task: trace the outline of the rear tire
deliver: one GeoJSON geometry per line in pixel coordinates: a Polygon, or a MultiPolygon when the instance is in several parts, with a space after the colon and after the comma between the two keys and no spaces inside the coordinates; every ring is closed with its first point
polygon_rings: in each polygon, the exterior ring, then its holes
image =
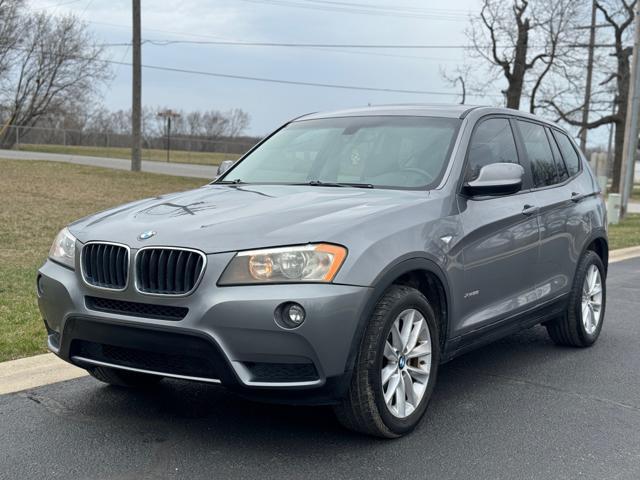
{"type": "Polygon", "coordinates": [[[395,285],[388,289],[379,301],[367,326],[359,349],[348,393],[341,403],[333,409],[342,426],[355,431],[384,438],[397,438],[413,430],[424,415],[435,384],[439,362],[440,347],[438,326],[434,313],[425,297],[417,290],[411,287],[395,285]]]}
{"type": "Polygon", "coordinates": [[[594,251],[587,251],[580,260],[576,272],[572,289],[569,296],[568,308],[560,317],[545,324],[549,335],[554,342],[559,345],[578,347],[588,347],[595,343],[599,336],[602,328],[605,314],[606,298],[605,268],[600,258],[594,251]]]}
{"type": "Polygon", "coordinates": [[[105,367],[96,367],[87,371],[90,375],[100,381],[114,386],[130,388],[148,388],[156,385],[161,381],[163,377],[159,376],[124,370],[105,367]]]}

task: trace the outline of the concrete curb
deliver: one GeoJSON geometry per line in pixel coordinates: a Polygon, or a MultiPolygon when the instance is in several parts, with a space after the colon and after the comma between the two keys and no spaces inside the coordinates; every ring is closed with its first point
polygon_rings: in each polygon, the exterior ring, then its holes
{"type": "Polygon", "coordinates": [[[53,383],[69,380],[87,375],[86,371],[61,360],[52,353],[48,353],[0,363],[0,395],[29,389],[53,383]]]}
{"type": "Polygon", "coordinates": [[[633,258],[640,257],[640,246],[636,246],[632,247],[624,248],[610,251],[609,258],[609,263],[614,263],[625,260],[633,258]]]}
{"type": "MultiPolygon", "coordinates": [[[[48,353],[0,363],[0,395],[17,392],[45,385],[82,377],[87,375],[86,371],[61,360],[52,353],[48,353]]],[[[614,250],[610,252],[609,262],[614,263],[634,258],[640,257],[640,246],[614,250]]]]}

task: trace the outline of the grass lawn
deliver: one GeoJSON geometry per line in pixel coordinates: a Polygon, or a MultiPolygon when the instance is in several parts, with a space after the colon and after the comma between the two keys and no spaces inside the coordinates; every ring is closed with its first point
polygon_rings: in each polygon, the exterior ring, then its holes
{"type": "MultiPolygon", "coordinates": [[[[127,159],[131,158],[131,148],[106,147],[67,146],[57,145],[37,145],[21,144],[16,150],[75,155],[79,155],[127,159]]],[[[224,160],[234,160],[239,158],[239,154],[209,153],[185,151],[176,150],[171,152],[170,162],[208,165],[218,165],[224,160]]],[[[142,156],[143,160],[166,162],[166,150],[156,149],[142,149],[142,156]]]]}
{"type": "MultiPolygon", "coordinates": [[[[0,245],[0,343],[0,362],[45,351],[45,332],[36,303],[34,282],[36,271],[46,258],[51,243],[58,230],[70,222],[85,215],[133,200],[158,194],[195,188],[208,181],[142,173],[137,173],[61,163],[17,160],[0,160],[0,245]]],[[[611,249],[640,244],[640,214],[631,214],[621,223],[610,228],[611,249]]]]}
{"type": "Polygon", "coordinates": [[[616,249],[640,245],[640,214],[627,214],[623,220],[618,225],[609,225],[609,237],[610,249],[616,249]]]}
{"type": "Polygon", "coordinates": [[[137,173],[60,163],[1,159],[0,167],[0,245],[0,361],[22,357],[46,351],[45,346],[46,336],[37,306],[34,288],[36,270],[45,260],[52,241],[58,230],[70,222],[91,213],[133,200],[168,192],[191,189],[205,184],[207,180],[191,179],[143,173],[137,173]]]}

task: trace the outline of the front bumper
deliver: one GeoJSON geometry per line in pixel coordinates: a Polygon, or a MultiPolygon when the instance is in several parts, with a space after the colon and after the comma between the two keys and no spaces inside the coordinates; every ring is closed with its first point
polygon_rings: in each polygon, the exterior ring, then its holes
{"type": "Polygon", "coordinates": [[[79,268],[74,271],[47,260],[38,273],[38,303],[49,334],[48,348],[64,360],[85,367],[104,364],[119,365],[126,369],[222,384],[253,396],[302,403],[328,403],[342,395],[348,375],[348,364],[358,326],[371,290],[365,287],[329,284],[300,284],[218,287],[215,283],[233,254],[208,255],[207,267],[197,291],[186,297],[156,296],[138,293],[131,284],[122,293],[88,286],[80,277],[79,268]],[[99,311],[87,297],[180,309],[187,314],[180,320],[145,318],[145,309],[135,314],[99,311]],[[307,313],[305,323],[293,330],[285,330],[274,322],[274,310],[286,300],[302,304],[307,313]]]}

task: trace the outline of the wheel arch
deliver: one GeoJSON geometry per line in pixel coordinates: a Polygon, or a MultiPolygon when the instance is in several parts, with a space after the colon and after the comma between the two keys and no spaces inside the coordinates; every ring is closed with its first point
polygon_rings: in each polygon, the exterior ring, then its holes
{"type": "Polygon", "coordinates": [[[581,257],[587,251],[592,251],[598,255],[602,261],[605,268],[605,274],[608,269],[609,250],[608,239],[605,230],[597,230],[590,235],[584,245],[581,253],[581,257]]]}
{"type": "Polygon", "coordinates": [[[367,324],[379,300],[387,289],[394,284],[414,287],[423,293],[428,300],[437,316],[440,329],[440,345],[443,350],[447,339],[450,310],[450,293],[448,280],[444,271],[434,259],[421,254],[408,254],[393,262],[379,274],[372,283],[372,290],[360,316],[358,324],[351,346],[345,369],[345,373],[350,377],[364,333],[367,324]]]}

